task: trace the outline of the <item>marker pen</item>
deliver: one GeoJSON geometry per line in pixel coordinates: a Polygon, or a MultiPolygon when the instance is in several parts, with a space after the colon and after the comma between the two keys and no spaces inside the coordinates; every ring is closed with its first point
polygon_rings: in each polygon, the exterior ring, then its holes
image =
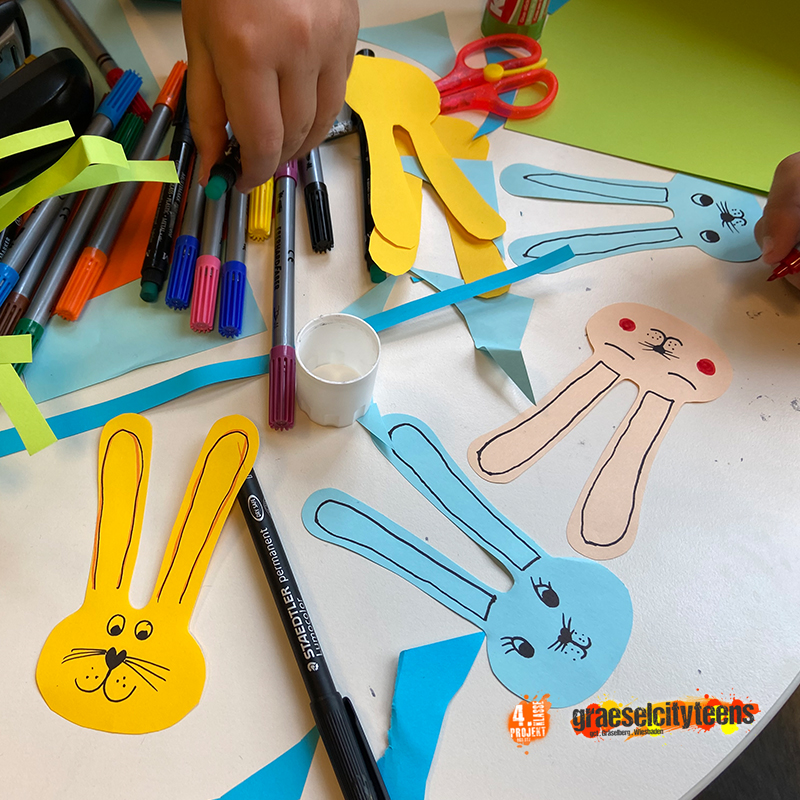
{"type": "Polygon", "coordinates": [[[771,281],[800,272],[800,243],[798,243],[777,266],[767,280],[771,281]]]}
{"type": "Polygon", "coordinates": [[[273,178],[270,178],[267,182],[254,188],[249,195],[248,228],[248,236],[255,241],[264,241],[270,234],[272,221],[273,201],[273,178]]]}
{"type": "Polygon", "coordinates": [[[341,121],[337,119],[334,122],[325,138],[325,143],[351,134],[356,132],[356,127],[352,119],[341,121]]]}
{"type": "MultiPolygon", "coordinates": [[[[141,184],[137,182],[124,182],[116,185],[111,192],[109,200],[55,308],[55,313],[67,320],[73,321],[78,318],[95,287],[106,265],[109,254],[131,204],[141,184]]],[[[155,155],[167,131],[177,104],[187,63],[180,61],[175,64],[158,97],[151,116],[131,156],[131,160],[147,160],[155,155]]]]}
{"type": "Polygon", "coordinates": [[[219,333],[224,337],[237,337],[241,334],[246,282],[246,267],[245,263],[248,196],[237,191],[234,186],[230,191],[226,251],[226,262],[222,267],[220,279],[220,294],[219,333]]]}
{"type": "Polygon", "coordinates": [[[218,199],[233,187],[241,174],[241,167],[240,146],[235,137],[231,137],[221,160],[211,167],[209,180],[205,188],[205,194],[208,199],[218,199]]]}
{"type": "Polygon", "coordinates": [[[295,311],[294,304],[295,282],[295,226],[296,204],[295,194],[298,175],[296,161],[292,160],[281,165],[275,175],[275,226],[272,343],[270,356],[269,405],[269,424],[273,429],[284,430],[293,427],[294,421],[296,355],[294,347],[295,335],[295,311]]]}
{"type": "Polygon", "coordinates": [[[227,195],[215,200],[206,199],[200,253],[196,263],[191,305],[190,328],[196,332],[209,332],[213,330],[217,299],[220,265],[220,256],[227,195]]]}
{"type": "Polygon", "coordinates": [[[168,274],[175,230],[190,163],[195,148],[190,130],[186,102],[186,79],[185,74],[173,126],[174,132],[169,155],[169,159],[174,162],[179,180],[177,184],[166,183],[162,186],[153,226],[142,267],[140,297],[146,302],[155,302],[168,274]]]}
{"type": "Polygon", "coordinates": [[[306,157],[298,161],[299,171],[304,188],[305,203],[312,249],[319,253],[332,249],[334,243],[330,208],[327,188],[324,182],[321,159],[318,147],[308,153],[306,157]]]}

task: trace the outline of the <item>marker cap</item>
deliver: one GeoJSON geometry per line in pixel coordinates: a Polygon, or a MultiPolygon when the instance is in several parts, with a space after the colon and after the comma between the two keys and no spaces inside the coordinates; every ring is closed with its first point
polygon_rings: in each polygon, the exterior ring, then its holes
{"type": "MultiPolygon", "coordinates": [[[[31,337],[31,343],[32,351],[35,351],[44,333],[44,327],[40,324],[28,318],[21,318],[14,329],[14,335],[24,335],[29,334],[31,337]]],[[[29,362],[24,362],[15,365],[15,369],[18,374],[22,373],[29,362]]]]}
{"type": "Polygon", "coordinates": [[[248,236],[255,241],[264,241],[269,235],[271,230],[273,198],[273,179],[271,178],[265,183],[252,190],[249,196],[248,223],[248,236]]]}
{"type": "Polygon", "coordinates": [[[55,306],[54,313],[66,320],[71,321],[77,320],[95,288],[108,260],[107,254],[97,248],[87,247],[83,251],[64,289],[55,306]]]}
{"type": "Polygon", "coordinates": [[[213,330],[217,300],[220,266],[220,259],[211,255],[202,255],[197,260],[195,270],[194,285],[191,304],[190,328],[196,332],[209,332],[213,330]]]}
{"type": "Polygon", "coordinates": [[[199,246],[199,242],[196,237],[189,235],[181,235],[175,242],[173,253],[173,257],[165,299],[166,305],[175,310],[184,310],[189,307],[199,246]]]}
{"type": "Polygon", "coordinates": [[[130,157],[133,149],[137,143],[144,129],[145,124],[142,118],[131,112],[125,114],[120,123],[116,129],[113,139],[121,145],[127,157],[130,157]]]}
{"type": "Polygon", "coordinates": [[[173,115],[175,114],[180,97],[183,80],[187,67],[186,61],[177,61],[173,67],[163,86],[156,100],[156,105],[165,105],[169,107],[173,115]]]}
{"type": "Polygon", "coordinates": [[[4,302],[16,284],[19,278],[19,274],[14,269],[8,265],[0,262],[0,305],[4,302]]]}
{"type": "Polygon", "coordinates": [[[128,70],[123,73],[115,83],[112,90],[99,105],[96,113],[106,116],[111,122],[113,127],[117,126],[136,95],[142,83],[142,78],[135,72],[128,70]]]}
{"type": "Polygon", "coordinates": [[[288,345],[279,345],[272,348],[270,354],[269,411],[269,426],[276,430],[286,430],[292,428],[294,424],[294,418],[296,367],[296,357],[294,348],[288,345]]]}
{"type": "Polygon", "coordinates": [[[274,177],[276,181],[281,178],[285,177],[289,177],[297,183],[298,181],[298,169],[296,160],[290,160],[280,165],[276,171],[274,177]]]}
{"type": "Polygon", "coordinates": [[[234,172],[230,169],[232,180],[229,181],[226,176],[220,174],[212,175],[209,179],[205,188],[205,194],[208,199],[213,200],[219,200],[231,186],[235,183],[236,177],[234,172]]]}
{"type": "Polygon", "coordinates": [[[29,298],[23,294],[12,291],[0,309],[0,336],[4,336],[12,333],[16,325],[29,305],[29,298]]]}
{"type": "Polygon", "coordinates": [[[224,337],[237,337],[241,334],[244,304],[246,280],[246,267],[244,263],[234,260],[226,262],[222,268],[220,282],[219,321],[218,325],[219,333],[224,337]]]}

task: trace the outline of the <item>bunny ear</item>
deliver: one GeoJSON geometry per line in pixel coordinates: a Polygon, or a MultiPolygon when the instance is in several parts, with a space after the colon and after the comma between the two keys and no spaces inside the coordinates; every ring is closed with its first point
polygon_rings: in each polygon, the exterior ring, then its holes
{"type": "Polygon", "coordinates": [[[225,521],[238,492],[254,463],[259,443],[258,431],[251,421],[241,415],[233,415],[219,420],[213,425],[206,439],[193,471],[166,549],[151,603],[170,603],[184,612],[188,622],[210,558],[225,521]]]}
{"type": "Polygon", "coordinates": [[[103,429],[100,440],[98,466],[98,511],[93,554],[86,595],[120,590],[127,594],[138,549],[147,490],[152,442],[152,429],[148,420],[136,414],[123,414],[109,421],[103,429]]]}
{"type": "Polygon", "coordinates": [[[328,542],[342,546],[399,575],[470,622],[483,628],[496,595],[490,588],[467,573],[463,569],[430,546],[375,510],[343,492],[329,489],[317,491],[310,496],[303,507],[302,516],[305,527],[313,535],[328,542]]]}
{"type": "Polygon", "coordinates": [[[478,491],[454,462],[434,433],[418,419],[405,415],[380,416],[376,405],[360,421],[368,428],[382,453],[407,480],[481,548],[498,560],[513,574],[523,571],[541,558],[542,554],[529,537],[496,510],[478,491]]]}
{"type": "Polygon", "coordinates": [[[516,164],[508,167],[501,173],[500,180],[501,186],[510,194],[523,197],[602,203],[654,205],[659,206],[668,205],[669,195],[668,183],[613,180],[563,173],[525,164],[516,164]]]}
{"type": "Polygon", "coordinates": [[[546,271],[548,273],[557,272],[619,254],[672,247],[687,246],[692,243],[686,241],[677,227],[660,223],[651,223],[550,233],[526,237],[516,240],[509,245],[509,255],[516,264],[522,264],[545,255],[562,246],[569,245],[575,255],[569,260],[546,271]]]}

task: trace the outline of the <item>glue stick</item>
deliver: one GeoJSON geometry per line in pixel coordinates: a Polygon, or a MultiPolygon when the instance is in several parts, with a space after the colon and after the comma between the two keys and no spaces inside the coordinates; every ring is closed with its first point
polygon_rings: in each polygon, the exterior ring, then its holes
{"type": "Polygon", "coordinates": [[[537,40],[540,36],[546,19],[549,0],[487,0],[486,7],[481,26],[482,33],[486,36],[504,33],[522,34],[537,40]]]}

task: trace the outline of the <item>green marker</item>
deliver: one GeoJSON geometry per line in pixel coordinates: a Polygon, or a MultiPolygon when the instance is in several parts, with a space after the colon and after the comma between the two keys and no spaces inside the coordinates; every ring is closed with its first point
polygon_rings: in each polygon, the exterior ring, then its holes
{"type": "Polygon", "coordinates": [[[505,33],[521,34],[538,40],[542,32],[546,19],[549,0],[488,0],[481,26],[482,33],[486,36],[505,33]]]}
{"type": "Polygon", "coordinates": [[[205,188],[205,196],[211,200],[218,200],[234,186],[241,174],[241,166],[240,149],[238,141],[233,136],[229,141],[222,159],[211,168],[209,180],[205,188]]]}

